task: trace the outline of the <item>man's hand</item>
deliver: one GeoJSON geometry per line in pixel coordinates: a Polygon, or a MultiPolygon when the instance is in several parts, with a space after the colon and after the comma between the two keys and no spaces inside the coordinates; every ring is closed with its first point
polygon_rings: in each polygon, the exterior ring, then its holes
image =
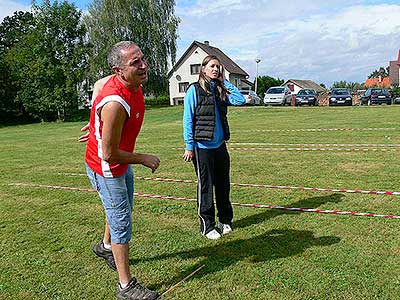
{"type": "Polygon", "coordinates": [[[153,174],[159,166],[160,162],[160,161],[159,157],[153,155],[147,154],[142,154],[142,165],[143,165],[151,169],[152,171],[153,174]]]}
{"type": "Polygon", "coordinates": [[[183,155],[183,159],[187,162],[189,162],[193,160],[194,154],[193,156],[193,151],[189,150],[185,150],[184,154],[183,155]]]}
{"type": "MultiPolygon", "coordinates": [[[[80,136],[78,140],[80,142],[87,142],[89,137],[89,132],[87,132],[87,133],[80,136]]],[[[81,132],[84,132],[89,130],[89,123],[88,123],[83,127],[81,128],[81,132]]]]}

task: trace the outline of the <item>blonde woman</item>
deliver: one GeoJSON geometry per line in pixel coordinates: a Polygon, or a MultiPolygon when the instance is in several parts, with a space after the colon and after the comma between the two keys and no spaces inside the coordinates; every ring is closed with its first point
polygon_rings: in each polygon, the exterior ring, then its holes
{"type": "Polygon", "coordinates": [[[226,108],[230,105],[245,105],[245,98],[234,85],[224,78],[224,72],[220,60],[215,56],[207,56],[202,63],[198,81],[189,87],[184,99],[183,133],[185,144],[185,151],[182,158],[188,162],[193,161],[198,180],[197,193],[197,205],[200,222],[200,233],[210,239],[219,239],[221,235],[230,233],[232,228],[233,211],[229,196],[230,190],[230,160],[225,141],[229,140],[230,134],[226,108]],[[219,222],[217,226],[215,221],[214,190],[219,222]]]}

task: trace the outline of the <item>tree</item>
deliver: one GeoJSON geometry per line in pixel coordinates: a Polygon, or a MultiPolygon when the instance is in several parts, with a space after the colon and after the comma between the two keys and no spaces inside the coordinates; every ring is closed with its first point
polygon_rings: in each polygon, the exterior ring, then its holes
{"type": "Polygon", "coordinates": [[[175,0],[95,0],[89,5],[88,14],[84,19],[88,29],[89,37],[89,41],[93,47],[92,48],[90,58],[90,77],[92,82],[110,73],[110,68],[107,64],[106,58],[108,50],[117,42],[124,40],[130,40],[137,43],[147,58],[149,63],[149,81],[145,86],[145,91],[158,95],[167,93],[167,83],[166,76],[168,65],[168,58],[174,65],[176,56],[176,50],[177,28],[180,20],[174,14],[175,0]]]}
{"type": "Polygon", "coordinates": [[[12,75],[10,71],[11,67],[6,59],[8,51],[18,43],[23,37],[34,29],[34,20],[33,15],[29,12],[17,11],[12,16],[8,16],[4,18],[0,25],[0,118],[2,122],[8,122],[24,114],[23,107],[21,104],[16,101],[16,94],[20,87],[17,80],[12,75]]]}
{"type": "Polygon", "coordinates": [[[363,83],[352,82],[342,81],[337,81],[339,82],[334,82],[331,87],[332,89],[335,88],[346,88],[352,92],[359,90],[361,90],[365,88],[363,83]]]}
{"type": "Polygon", "coordinates": [[[8,51],[6,56],[11,68],[11,74],[18,80],[20,87],[15,99],[23,104],[24,108],[32,117],[42,120],[63,120],[67,114],[71,114],[78,106],[77,85],[83,81],[87,62],[87,52],[88,48],[84,38],[86,32],[81,20],[81,13],[74,5],[64,1],[60,4],[57,0],[52,4],[46,0],[39,6],[33,2],[34,28],[30,33],[24,35],[19,42],[8,51]]]}
{"type": "Polygon", "coordinates": [[[384,67],[380,67],[379,69],[372,72],[368,77],[369,78],[378,78],[380,75],[383,79],[383,77],[388,77],[389,75],[389,66],[385,69],[384,67]]]}
{"type": "Polygon", "coordinates": [[[257,93],[262,96],[263,96],[268,89],[273,86],[279,86],[283,84],[285,80],[277,78],[276,80],[275,78],[268,76],[259,76],[257,82],[258,86],[257,89],[258,89],[257,93]]]}

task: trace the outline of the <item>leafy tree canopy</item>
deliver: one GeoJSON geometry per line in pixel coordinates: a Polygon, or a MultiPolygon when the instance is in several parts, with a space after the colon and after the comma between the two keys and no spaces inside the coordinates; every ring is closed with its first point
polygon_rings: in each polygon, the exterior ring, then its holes
{"type": "Polygon", "coordinates": [[[83,81],[86,65],[88,48],[84,39],[85,29],[81,21],[81,12],[71,3],[54,1],[51,5],[50,1],[45,1],[40,5],[33,3],[32,13],[34,20],[33,29],[25,34],[7,51],[5,58],[10,69],[11,76],[18,85],[18,91],[15,98],[16,103],[22,103],[24,111],[32,117],[41,120],[51,120],[62,119],[78,106],[77,85],[83,81]]]}
{"type": "Polygon", "coordinates": [[[364,83],[351,82],[343,81],[339,81],[333,83],[331,88],[346,88],[352,92],[359,90],[365,89],[364,83]]]}
{"type": "Polygon", "coordinates": [[[137,43],[147,58],[149,63],[149,81],[145,86],[145,90],[156,95],[167,93],[167,83],[166,76],[169,59],[173,66],[175,62],[176,52],[177,28],[180,20],[174,14],[175,0],[94,0],[89,6],[88,13],[84,20],[87,26],[89,35],[89,40],[92,46],[90,58],[90,78],[94,81],[106,75],[110,74],[111,70],[107,63],[106,58],[108,50],[117,42],[125,40],[130,40],[137,43]]]}
{"type": "Polygon", "coordinates": [[[381,78],[389,76],[389,65],[387,68],[381,67],[377,70],[373,71],[368,77],[369,78],[378,78],[379,76],[383,77],[381,78]]]}

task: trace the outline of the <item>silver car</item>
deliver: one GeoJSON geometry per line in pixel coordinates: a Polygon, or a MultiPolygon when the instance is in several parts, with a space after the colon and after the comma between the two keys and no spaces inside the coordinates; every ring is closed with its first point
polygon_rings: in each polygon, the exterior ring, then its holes
{"type": "Polygon", "coordinates": [[[262,101],[261,99],[254,91],[250,90],[240,90],[241,94],[245,97],[247,106],[248,105],[261,105],[262,101]]]}
{"type": "Polygon", "coordinates": [[[283,105],[281,106],[287,105],[291,105],[292,101],[292,97],[290,89],[286,87],[278,86],[276,87],[270,87],[265,94],[264,99],[264,104],[267,105],[283,105]]]}

